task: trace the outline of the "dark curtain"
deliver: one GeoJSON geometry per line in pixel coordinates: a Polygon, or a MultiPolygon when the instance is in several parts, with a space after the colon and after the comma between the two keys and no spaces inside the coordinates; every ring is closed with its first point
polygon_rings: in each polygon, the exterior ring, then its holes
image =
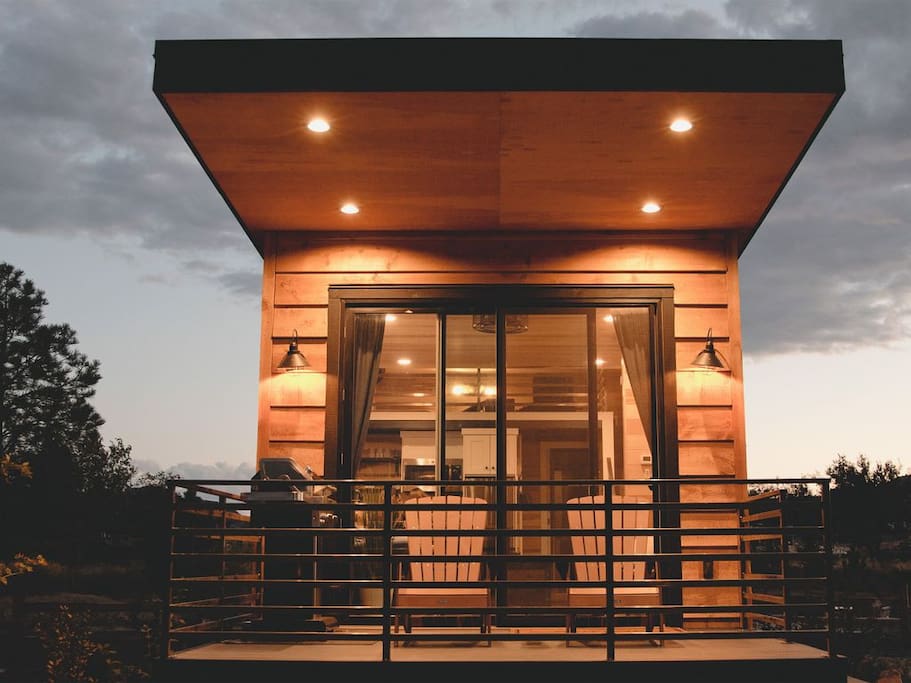
{"type": "Polygon", "coordinates": [[[647,308],[632,308],[625,310],[612,310],[615,329],[638,411],[649,445],[653,448],[652,433],[652,371],[650,347],[650,315],[647,308]]]}
{"type": "Polygon", "coordinates": [[[384,336],[385,314],[355,314],[354,319],[354,330],[352,348],[352,368],[351,433],[352,437],[351,476],[357,478],[361,459],[361,455],[367,436],[374,395],[379,376],[380,354],[384,336]]]}

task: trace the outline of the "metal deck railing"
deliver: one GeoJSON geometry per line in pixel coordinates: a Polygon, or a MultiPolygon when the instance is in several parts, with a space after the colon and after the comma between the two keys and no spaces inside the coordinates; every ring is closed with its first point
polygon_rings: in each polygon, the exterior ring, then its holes
{"type": "MultiPolygon", "coordinates": [[[[274,480],[171,480],[172,512],[170,563],[162,637],[168,657],[196,646],[227,641],[235,643],[358,641],[382,641],[381,660],[390,660],[392,647],[416,641],[455,643],[529,639],[572,642],[603,643],[605,659],[615,659],[617,642],[744,638],[780,638],[831,650],[833,613],[831,545],[828,530],[829,479],[756,480],[686,479],[537,481],[497,480],[448,481],[274,480]],[[483,553],[422,558],[422,562],[478,561],[485,571],[471,586],[489,588],[491,598],[487,607],[401,607],[395,599],[398,588],[441,586],[440,582],[417,582],[408,577],[408,540],[421,536],[466,536],[459,530],[418,531],[404,528],[406,499],[420,488],[455,495],[472,495],[486,500],[487,528],[474,532],[484,538],[483,553]],[[604,520],[623,510],[648,511],[649,526],[637,528],[569,529],[566,500],[581,495],[604,495],[604,520]],[[579,581],[574,572],[575,561],[604,562],[608,566],[640,561],[655,569],[644,578],[631,580],[607,571],[603,581],[579,581]],[[616,595],[633,586],[659,586],[661,604],[617,605],[616,595]],[[569,586],[604,589],[602,607],[569,607],[567,597],[569,586]],[[648,535],[655,552],[617,555],[614,538],[648,535]],[[582,534],[604,537],[604,555],[574,554],[571,539],[582,534]],[[409,615],[421,626],[407,631],[396,626],[409,615]],[[496,627],[485,633],[478,627],[487,614],[496,627]],[[568,613],[579,627],[575,632],[566,627],[568,613]]],[[[469,585],[456,579],[442,584],[456,588],[469,585]]],[[[452,510],[452,504],[425,508],[452,510]]]]}

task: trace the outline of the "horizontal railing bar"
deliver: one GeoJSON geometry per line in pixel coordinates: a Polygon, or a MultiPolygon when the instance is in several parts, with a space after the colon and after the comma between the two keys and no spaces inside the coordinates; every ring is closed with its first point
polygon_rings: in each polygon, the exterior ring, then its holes
{"type": "MultiPolygon", "coordinates": [[[[500,642],[533,640],[538,641],[585,641],[614,639],[619,641],[650,640],[690,640],[787,638],[791,637],[827,635],[828,631],[823,629],[730,631],[726,630],[698,631],[625,631],[609,633],[588,630],[584,632],[558,632],[546,633],[537,631],[533,633],[499,632],[495,631],[483,634],[434,632],[416,633],[391,633],[387,636],[391,641],[408,642],[421,641],[432,642],[436,641],[459,642],[493,641],[500,642]]],[[[258,631],[254,633],[231,630],[188,630],[186,626],[171,630],[171,637],[176,640],[203,640],[221,638],[236,641],[248,640],[258,642],[265,640],[328,641],[347,641],[376,640],[381,635],[375,632],[337,631],[258,631]]]]}
{"type": "MultiPolygon", "coordinates": [[[[786,485],[795,484],[820,485],[832,483],[830,478],[801,477],[797,478],[752,478],[686,477],[682,478],[617,479],[581,479],[563,480],[556,484],[553,480],[513,479],[493,479],[475,480],[468,484],[463,480],[424,480],[396,479],[377,480],[343,479],[290,480],[261,479],[187,479],[183,478],[169,480],[176,488],[195,488],[202,485],[241,486],[262,485],[272,482],[287,485],[289,481],[293,484],[302,487],[329,485],[333,486],[382,488],[409,485],[427,486],[432,485],[474,485],[495,486],[501,484],[512,486],[532,485],[545,487],[590,485],[595,486],[610,485],[608,486],[629,485],[647,486],[666,484],[677,484],[681,485],[704,484],[721,486],[735,484],[751,484],[755,485],[770,484],[786,485]]],[[[753,494],[759,496],[766,492],[753,494]]]]}
{"type": "MultiPolygon", "coordinates": [[[[743,552],[653,553],[612,555],[614,563],[632,561],[660,561],[665,562],[710,560],[731,561],[748,560],[755,561],[785,559],[793,560],[810,559],[825,559],[824,550],[792,552],[787,551],[752,553],[743,552]]],[[[382,553],[286,553],[172,552],[169,556],[176,559],[213,559],[230,558],[249,561],[272,559],[301,559],[307,561],[323,559],[349,559],[359,561],[378,561],[388,557],[382,553]]],[[[497,554],[432,556],[445,560],[521,563],[605,561],[606,556],[595,554],[569,554],[530,555],[505,555],[497,554]]],[[[433,562],[432,557],[418,559],[406,553],[396,553],[390,558],[394,563],[433,562]]]]}
{"type": "MultiPolygon", "coordinates": [[[[498,536],[521,537],[584,537],[700,536],[727,535],[749,537],[756,537],[821,534],[825,529],[821,526],[795,525],[786,527],[755,528],[745,527],[702,528],[692,527],[645,527],[630,529],[599,530],[595,529],[478,529],[466,530],[452,529],[416,530],[394,529],[392,535],[399,537],[494,537],[498,536]]],[[[183,536],[215,537],[222,536],[261,536],[295,534],[329,537],[336,536],[382,536],[390,532],[382,529],[360,529],[352,527],[259,527],[224,528],[171,527],[172,533],[183,536]]]]}
{"type": "MultiPolygon", "coordinates": [[[[604,504],[576,503],[572,509],[585,510],[653,510],[708,512],[739,512],[749,505],[749,501],[711,501],[689,502],[660,501],[656,502],[612,503],[607,509],[604,504]]],[[[331,502],[315,504],[302,501],[287,501],[280,504],[298,506],[303,510],[318,509],[326,512],[336,510],[374,512],[383,512],[387,510],[397,513],[415,509],[415,505],[396,502],[388,504],[383,503],[331,502]]],[[[246,502],[242,504],[231,504],[214,501],[180,501],[175,504],[175,510],[182,513],[204,512],[208,514],[225,511],[236,514],[240,511],[251,511],[273,503],[269,502],[246,502]]],[[[525,503],[505,502],[504,507],[509,511],[558,511],[567,509],[566,502],[542,503],[525,503]]],[[[454,503],[422,504],[419,509],[428,511],[453,509],[480,510],[494,510],[498,507],[495,501],[482,504],[454,503]]],[[[744,514],[744,521],[764,521],[766,512],[744,514]]],[[[820,498],[811,498],[807,502],[819,507],[820,498]]],[[[242,515],[243,519],[249,519],[250,515],[242,515]]]]}
{"type": "MultiPolygon", "coordinates": [[[[825,577],[782,577],[780,578],[746,579],[659,579],[637,580],[616,580],[611,583],[615,588],[626,587],[747,587],[757,585],[803,585],[824,584],[825,577]]],[[[422,581],[410,580],[391,580],[388,585],[393,588],[463,588],[467,587],[514,588],[548,587],[553,588],[604,588],[607,581],[565,580],[478,580],[469,582],[461,581],[422,581]]],[[[335,579],[319,578],[315,579],[293,578],[269,579],[257,578],[183,577],[172,577],[171,581],[178,584],[281,585],[324,586],[328,584],[339,587],[363,585],[364,581],[348,579],[335,579]]],[[[365,585],[376,585],[371,582],[365,585]]]]}

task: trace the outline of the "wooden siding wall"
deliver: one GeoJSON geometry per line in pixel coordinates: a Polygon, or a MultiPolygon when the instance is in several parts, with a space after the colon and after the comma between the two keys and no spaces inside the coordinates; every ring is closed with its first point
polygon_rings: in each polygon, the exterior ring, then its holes
{"type": "MultiPolygon", "coordinates": [[[[362,235],[350,237],[306,233],[270,233],[265,240],[262,335],[257,457],[289,456],[321,473],[325,470],[323,447],[326,421],[328,286],[333,285],[575,284],[580,285],[653,284],[674,286],[679,453],[680,476],[746,477],[739,299],[736,242],[732,234],[600,236],[589,233],[550,235],[531,233],[512,236],[456,235],[362,235]],[[731,372],[716,373],[692,370],[688,364],[703,347],[707,328],[712,328],[717,348],[729,362],[731,372]],[[314,371],[304,374],[282,374],[276,369],[296,328],[302,350],[314,371]]],[[[687,589],[683,599],[690,604],[739,603],[736,589],[687,589]]],[[[684,543],[686,551],[736,549],[736,538],[688,537],[684,543]]],[[[690,512],[682,521],[684,526],[736,526],[736,516],[690,512]]],[[[736,577],[737,563],[715,562],[715,578],[736,577]]],[[[681,498],[692,501],[704,500],[709,489],[685,486],[681,498]]],[[[688,563],[684,570],[685,578],[702,578],[702,563],[688,563]]]]}

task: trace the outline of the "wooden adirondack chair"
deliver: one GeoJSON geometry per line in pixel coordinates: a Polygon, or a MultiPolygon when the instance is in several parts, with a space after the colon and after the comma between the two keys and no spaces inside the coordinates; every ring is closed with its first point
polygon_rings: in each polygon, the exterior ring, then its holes
{"type": "MultiPolygon", "coordinates": [[[[457,587],[428,585],[398,588],[393,597],[393,604],[398,607],[426,608],[428,614],[434,613],[435,608],[465,608],[468,614],[472,608],[485,608],[490,606],[490,590],[485,586],[470,585],[480,580],[482,572],[481,562],[476,560],[456,561],[420,561],[422,557],[470,555],[478,556],[483,553],[484,535],[467,535],[431,536],[408,536],[408,554],[416,559],[407,562],[410,579],[416,582],[458,582],[466,585],[457,587]]],[[[419,498],[406,502],[405,525],[406,530],[483,530],[486,526],[487,510],[462,510],[459,506],[466,504],[487,504],[484,499],[449,495],[419,498]],[[435,510],[423,509],[429,505],[445,505],[453,508],[435,510]]],[[[491,615],[481,613],[481,633],[490,633],[491,615]]],[[[406,632],[411,632],[411,616],[407,613],[402,619],[406,632]]],[[[399,617],[396,613],[393,629],[398,633],[399,617]]]]}
{"type": "MultiPolygon", "coordinates": [[[[573,498],[567,501],[569,525],[570,529],[589,530],[601,530],[605,529],[604,495],[573,498]],[[595,505],[600,509],[577,509],[577,505],[595,505]]],[[[614,606],[621,615],[625,607],[657,606],[661,604],[660,588],[656,586],[614,586],[614,606]]],[[[604,609],[606,605],[606,589],[602,587],[584,587],[570,585],[568,592],[568,606],[573,607],[588,607],[604,609]]],[[[636,536],[615,536],[613,540],[614,557],[633,554],[640,555],[653,553],[653,537],[649,535],[636,536]]],[[[613,529],[650,528],[651,511],[647,509],[633,510],[614,510],[612,516],[613,529]]],[[[650,578],[647,574],[647,562],[640,560],[615,560],[613,567],[613,581],[641,581],[650,578]]],[[[575,555],[605,555],[605,537],[595,535],[571,536],[572,550],[575,555]]],[[[576,581],[606,581],[606,563],[588,560],[573,562],[576,581]]],[[[664,632],[663,613],[637,612],[643,618],[646,629],[651,631],[655,621],[664,632]]],[[[569,632],[575,632],[575,614],[567,613],[566,627],[569,632]]],[[[662,646],[664,640],[653,641],[662,646]]]]}

